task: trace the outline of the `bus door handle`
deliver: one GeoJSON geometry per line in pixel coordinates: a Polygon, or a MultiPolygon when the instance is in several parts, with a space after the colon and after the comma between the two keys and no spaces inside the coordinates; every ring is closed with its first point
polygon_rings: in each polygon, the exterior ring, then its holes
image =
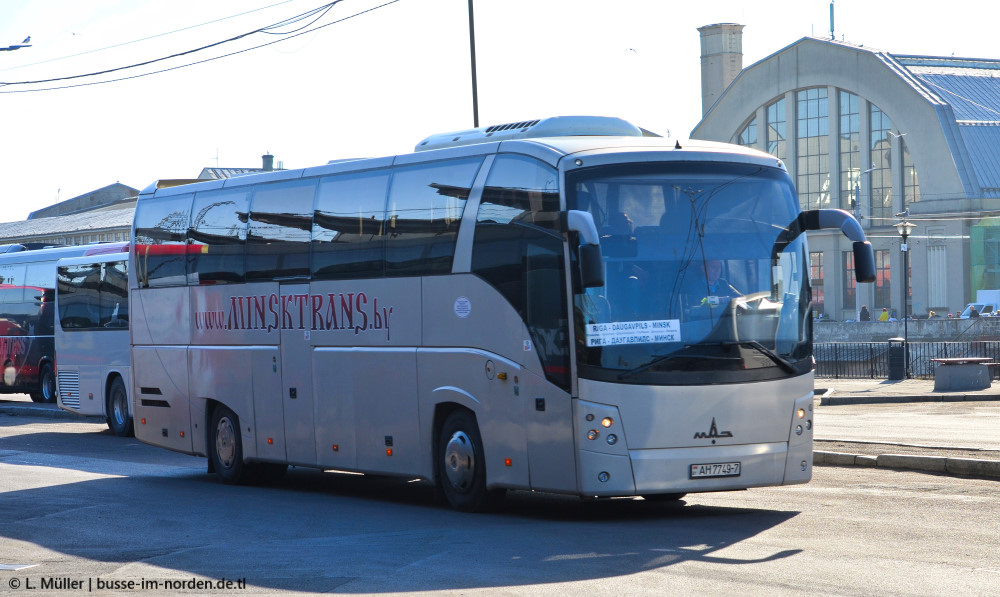
{"type": "Polygon", "coordinates": [[[294,387],[290,388],[289,389],[289,395],[290,399],[297,399],[297,389],[294,387]]]}

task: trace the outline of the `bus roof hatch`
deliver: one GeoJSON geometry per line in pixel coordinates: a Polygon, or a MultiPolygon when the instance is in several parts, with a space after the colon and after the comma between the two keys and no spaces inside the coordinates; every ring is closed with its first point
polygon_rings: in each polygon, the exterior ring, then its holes
{"type": "Polygon", "coordinates": [[[422,141],[415,147],[415,151],[446,148],[501,140],[548,137],[575,136],[643,136],[643,130],[624,120],[613,117],[591,116],[560,116],[491,126],[454,132],[431,135],[422,141]]]}

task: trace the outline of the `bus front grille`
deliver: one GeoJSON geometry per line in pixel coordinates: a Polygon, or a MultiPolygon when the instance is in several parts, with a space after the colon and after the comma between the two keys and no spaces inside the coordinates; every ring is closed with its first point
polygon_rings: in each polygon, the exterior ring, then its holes
{"type": "Polygon", "coordinates": [[[77,371],[59,371],[57,375],[58,389],[61,402],[66,407],[80,409],[79,374],[77,371]]]}

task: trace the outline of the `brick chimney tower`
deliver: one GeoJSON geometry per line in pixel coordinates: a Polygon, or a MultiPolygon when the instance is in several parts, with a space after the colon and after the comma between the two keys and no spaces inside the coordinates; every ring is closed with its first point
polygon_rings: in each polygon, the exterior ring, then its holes
{"type": "Polygon", "coordinates": [[[742,70],[742,32],[744,25],[729,23],[719,23],[698,28],[701,38],[702,107],[704,117],[728,86],[742,70]]]}

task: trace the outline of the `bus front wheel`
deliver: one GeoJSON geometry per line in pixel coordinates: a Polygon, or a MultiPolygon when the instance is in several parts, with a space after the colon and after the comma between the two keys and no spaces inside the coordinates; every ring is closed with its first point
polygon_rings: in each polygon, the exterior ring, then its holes
{"type": "Polygon", "coordinates": [[[227,484],[240,484],[246,466],[243,460],[241,435],[238,417],[227,407],[219,405],[213,413],[210,429],[212,434],[209,439],[210,455],[214,470],[223,482],[227,484]]]}
{"type": "Polygon", "coordinates": [[[116,435],[122,437],[129,437],[133,435],[133,419],[129,412],[128,397],[127,391],[124,383],[120,377],[116,377],[112,383],[109,391],[106,405],[107,423],[112,432],[116,435]]]}
{"type": "Polygon", "coordinates": [[[40,403],[53,403],[56,399],[56,381],[54,372],[50,363],[44,363],[41,367],[39,373],[39,390],[30,394],[32,401],[40,403]]]}
{"type": "Polygon", "coordinates": [[[438,438],[438,459],[437,482],[439,491],[451,507],[459,511],[474,512],[486,510],[495,504],[503,494],[503,490],[486,490],[486,471],[483,446],[475,415],[464,409],[455,411],[448,415],[441,428],[438,438]]]}

